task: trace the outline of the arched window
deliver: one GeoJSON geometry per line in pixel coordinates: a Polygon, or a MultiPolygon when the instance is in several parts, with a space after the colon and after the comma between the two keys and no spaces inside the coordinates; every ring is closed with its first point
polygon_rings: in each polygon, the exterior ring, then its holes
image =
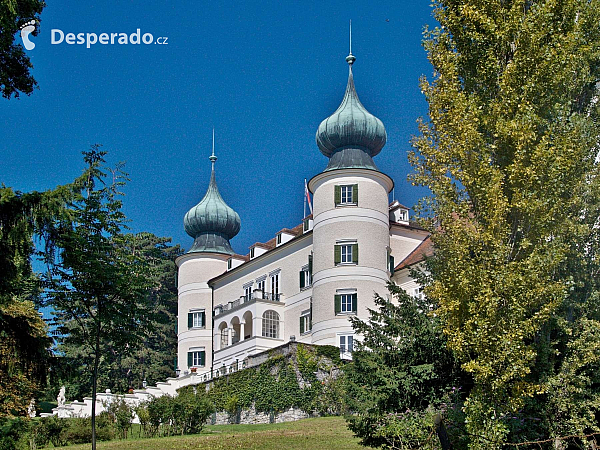
{"type": "Polygon", "coordinates": [[[279,315],[274,311],[270,310],[263,313],[262,324],[262,336],[272,338],[279,338],[279,315]]]}

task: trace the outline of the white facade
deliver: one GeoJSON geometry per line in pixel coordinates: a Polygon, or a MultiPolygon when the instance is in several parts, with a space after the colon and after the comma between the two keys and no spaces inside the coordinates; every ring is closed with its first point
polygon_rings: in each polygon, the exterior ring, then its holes
{"type": "Polygon", "coordinates": [[[402,261],[420,246],[429,233],[407,222],[394,222],[398,214],[396,204],[388,205],[388,194],[392,188],[392,180],[384,174],[365,169],[345,169],[321,173],[312,179],[309,186],[314,196],[314,214],[296,227],[277,234],[288,235],[284,242],[277,243],[277,237],[264,244],[256,243],[253,248],[263,251],[253,256],[189,253],[177,259],[179,274],[178,367],[181,376],[188,374],[192,368],[201,373],[243,363],[246,357],[279,346],[292,339],[309,344],[338,346],[347,354],[354,339],[350,316],[368,319],[368,308],[374,308],[373,296],[375,292],[383,296],[388,296],[386,284],[391,279],[412,293],[416,285],[404,269],[392,275],[390,263],[402,261]],[[358,201],[336,204],[335,186],[357,186],[358,201]],[[206,319],[203,327],[189,321],[190,314],[204,310],[206,319]],[[355,261],[340,248],[358,249],[358,256],[355,261]],[[204,352],[204,358],[190,361],[189,353],[204,352]],[[336,260],[336,245],[340,250],[336,260]]]}
{"type": "Polygon", "coordinates": [[[309,181],[308,188],[313,195],[313,213],[294,229],[283,229],[267,243],[256,243],[250,247],[248,255],[233,255],[229,241],[240,229],[239,217],[218,194],[214,172],[215,153],[210,157],[214,167],[208,192],[201,203],[188,212],[184,221],[187,233],[196,239],[192,250],[178,259],[179,273],[178,367],[181,375],[191,372],[210,373],[218,369],[223,373],[223,366],[237,368],[247,357],[281,345],[290,340],[318,345],[336,345],[343,354],[351,354],[355,337],[350,318],[369,319],[368,310],[375,308],[374,295],[388,296],[387,284],[391,279],[414,290],[416,286],[407,274],[405,261],[419,259],[415,254],[429,235],[426,231],[409,223],[409,209],[395,201],[390,204],[389,195],[394,185],[392,180],[378,169],[373,160],[386,144],[387,136],[383,123],[367,111],[358,98],[352,70],[356,57],[350,53],[346,58],[349,68],[348,82],[344,97],[338,109],[321,123],[317,131],[316,142],[322,154],[330,159],[327,168],[309,181]],[[400,270],[395,274],[396,261],[400,270]],[[203,311],[207,321],[201,321],[203,311]]]}

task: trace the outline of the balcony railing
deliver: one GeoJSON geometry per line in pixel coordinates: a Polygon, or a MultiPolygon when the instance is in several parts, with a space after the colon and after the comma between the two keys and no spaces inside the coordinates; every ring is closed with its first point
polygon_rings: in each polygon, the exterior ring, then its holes
{"type": "Polygon", "coordinates": [[[281,294],[265,293],[260,291],[256,291],[247,296],[242,296],[235,300],[231,301],[226,304],[215,307],[214,312],[215,317],[237,308],[242,305],[252,302],[256,300],[266,300],[276,302],[281,302],[281,294]]]}

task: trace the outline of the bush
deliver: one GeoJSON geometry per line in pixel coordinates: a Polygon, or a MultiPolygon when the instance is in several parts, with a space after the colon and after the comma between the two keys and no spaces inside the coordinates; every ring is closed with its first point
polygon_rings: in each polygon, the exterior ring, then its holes
{"type": "Polygon", "coordinates": [[[32,430],[33,437],[37,446],[43,446],[51,442],[53,446],[58,447],[67,445],[66,432],[69,426],[69,419],[62,419],[55,416],[48,416],[40,419],[36,425],[32,430]]]}
{"type": "Polygon", "coordinates": [[[30,427],[31,425],[29,420],[21,418],[12,419],[4,418],[0,420],[0,450],[25,450],[29,449],[29,444],[28,439],[30,427]]]}
{"type": "MultiPolygon", "coordinates": [[[[69,426],[66,432],[66,441],[70,444],[81,444],[91,442],[92,431],[91,424],[91,418],[75,418],[73,419],[69,419],[69,426]]],[[[96,439],[102,441],[107,441],[115,438],[115,428],[114,417],[109,413],[105,411],[96,416],[96,439]]]]}
{"type": "Polygon", "coordinates": [[[113,416],[116,426],[116,430],[119,434],[120,438],[125,439],[127,438],[127,433],[131,426],[134,416],[134,412],[132,408],[122,399],[111,403],[108,409],[109,414],[113,416]]]}
{"type": "Polygon", "coordinates": [[[147,412],[147,422],[149,425],[149,433],[154,436],[159,433],[162,427],[162,434],[188,434],[199,433],[202,429],[204,424],[210,415],[214,410],[214,406],[205,394],[203,386],[197,389],[193,386],[188,386],[178,390],[178,397],[163,396],[152,399],[145,408],[147,412]]]}

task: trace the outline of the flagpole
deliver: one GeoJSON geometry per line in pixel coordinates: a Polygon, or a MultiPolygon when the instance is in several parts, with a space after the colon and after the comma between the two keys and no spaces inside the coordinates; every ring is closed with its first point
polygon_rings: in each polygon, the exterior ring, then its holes
{"type": "Polygon", "coordinates": [[[303,181],[305,182],[304,187],[303,198],[304,196],[304,201],[303,220],[306,216],[306,208],[307,204],[306,187],[306,179],[303,181]]]}

